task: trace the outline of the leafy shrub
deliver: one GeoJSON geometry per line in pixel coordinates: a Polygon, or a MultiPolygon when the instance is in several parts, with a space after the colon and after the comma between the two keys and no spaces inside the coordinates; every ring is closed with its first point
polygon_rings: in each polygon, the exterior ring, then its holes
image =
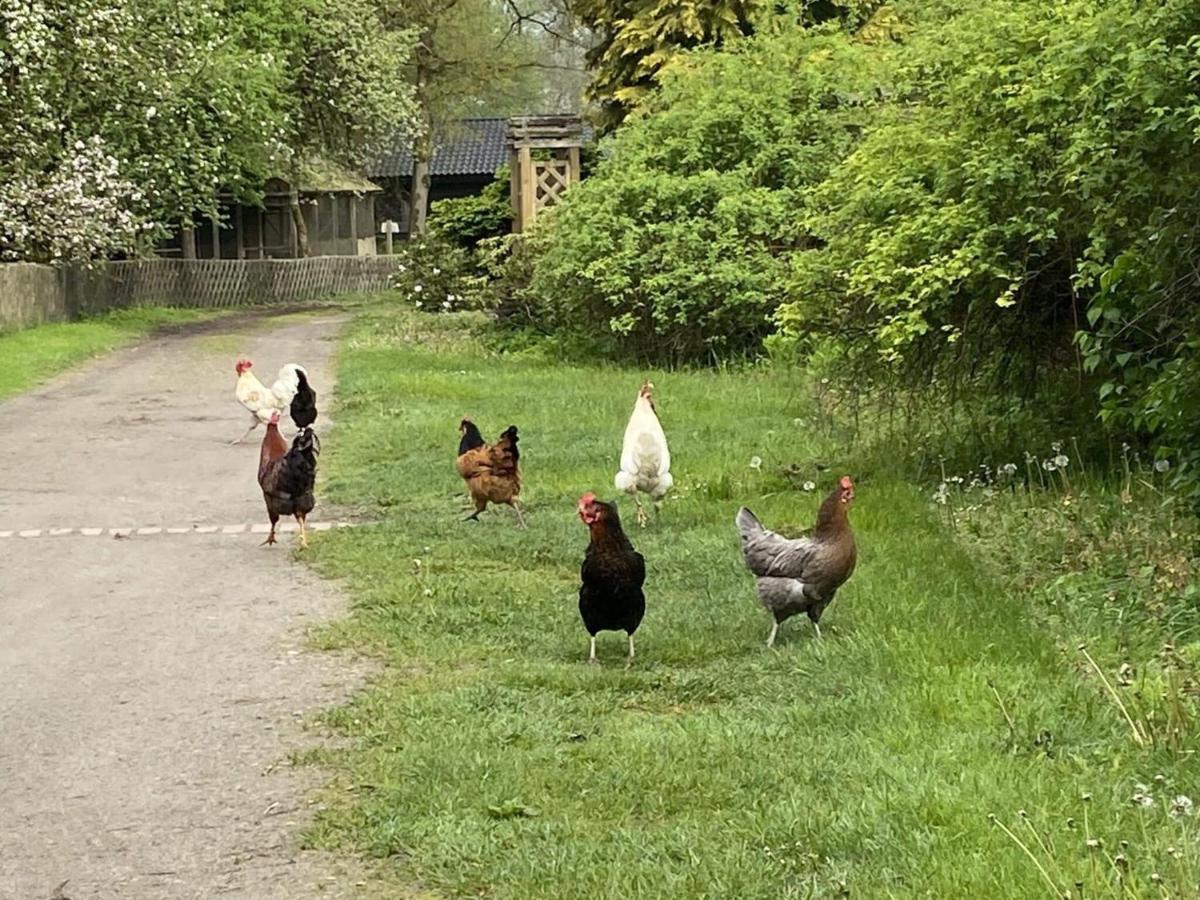
{"type": "Polygon", "coordinates": [[[548,246],[536,265],[533,288],[542,318],[550,327],[584,336],[602,353],[675,362],[707,361],[759,351],[782,293],[788,253],[808,240],[798,216],[805,189],[819,182],[853,145],[866,114],[872,72],[863,47],[849,44],[840,33],[788,33],[744,42],[728,53],[703,52],[668,78],[646,115],[632,119],[612,138],[591,177],[572,190],[563,205],[539,224],[548,246]]]}
{"type": "Polygon", "coordinates": [[[409,241],[400,245],[397,255],[401,257],[397,271],[391,280],[391,285],[405,302],[410,302],[415,308],[428,312],[446,312],[480,308],[485,304],[484,281],[477,273],[468,251],[436,237],[430,236],[423,239],[409,241]]]}
{"type": "Polygon", "coordinates": [[[1200,116],[1200,6],[1184,0],[1155,4],[1124,2],[998,3],[969,4],[961,15],[917,29],[898,56],[895,101],[883,106],[863,142],[811,194],[806,224],[819,241],[794,257],[790,299],[777,316],[787,339],[804,355],[818,350],[833,363],[828,370],[859,386],[879,382],[975,384],[981,374],[1018,395],[1030,396],[1040,385],[1066,379],[1092,387],[1111,423],[1138,429],[1172,455],[1197,454],[1198,419],[1184,412],[1200,403],[1196,303],[1200,282],[1193,267],[1200,216],[1200,156],[1196,146],[1200,116]]]}
{"type": "Polygon", "coordinates": [[[439,200],[432,204],[428,225],[430,234],[461,247],[474,248],[481,240],[506,234],[511,231],[512,213],[510,194],[510,178],[508,166],[502,166],[495,174],[494,179],[477,195],[439,200]]]}

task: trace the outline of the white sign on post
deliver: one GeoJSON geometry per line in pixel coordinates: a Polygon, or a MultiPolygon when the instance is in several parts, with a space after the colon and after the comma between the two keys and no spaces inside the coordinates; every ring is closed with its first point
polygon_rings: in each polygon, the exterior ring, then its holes
{"type": "Polygon", "coordinates": [[[399,224],[392,220],[385,220],[380,225],[380,232],[385,235],[385,246],[387,255],[392,255],[393,251],[393,236],[399,233],[400,229],[399,224]]]}

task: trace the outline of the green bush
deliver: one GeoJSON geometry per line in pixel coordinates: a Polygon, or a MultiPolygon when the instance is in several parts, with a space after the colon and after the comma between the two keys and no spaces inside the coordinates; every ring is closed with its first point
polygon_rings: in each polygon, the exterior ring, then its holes
{"type": "Polygon", "coordinates": [[[504,166],[496,171],[494,179],[477,195],[439,200],[432,204],[428,224],[430,234],[443,240],[462,247],[473,248],[483,239],[499,236],[511,232],[512,215],[509,168],[504,166]]]}
{"type": "Polygon", "coordinates": [[[537,262],[532,287],[540,318],[550,328],[577,334],[605,354],[674,362],[711,361],[760,351],[783,293],[789,253],[808,241],[798,214],[805,190],[820,181],[853,144],[867,117],[872,83],[871,53],[834,31],[810,34],[793,31],[741,43],[728,52],[703,51],[669,77],[646,114],[631,119],[607,144],[592,176],[570,192],[564,205],[538,224],[547,247],[537,262]]]}
{"type": "Polygon", "coordinates": [[[810,194],[806,225],[818,240],[815,248],[794,255],[789,301],[777,315],[786,339],[804,355],[818,350],[831,363],[827,369],[858,385],[885,382],[977,387],[981,376],[1017,396],[1031,396],[1043,385],[1069,381],[1089,387],[1109,422],[1141,433],[1173,458],[1196,453],[1200,400],[1196,302],[1200,286],[1194,265],[1200,216],[1200,93],[1200,6],[1188,0],[1152,4],[1124,2],[1000,3],[972,3],[959,15],[919,26],[898,55],[895,101],[883,106],[863,142],[810,194]]]}
{"type": "Polygon", "coordinates": [[[402,300],[425,312],[446,312],[482,308],[486,302],[484,279],[479,276],[468,251],[435,236],[403,242],[396,253],[400,258],[397,271],[392,277],[391,285],[399,294],[402,300]]]}

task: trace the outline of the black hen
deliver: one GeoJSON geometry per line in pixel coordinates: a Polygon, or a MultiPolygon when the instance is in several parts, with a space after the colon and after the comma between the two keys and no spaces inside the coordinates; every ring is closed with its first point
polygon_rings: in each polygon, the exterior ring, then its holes
{"type": "Polygon", "coordinates": [[[308,383],[305,370],[297,366],[296,373],[298,387],[290,405],[290,415],[297,428],[304,429],[311,426],[317,419],[316,393],[308,383]]]}
{"type": "Polygon", "coordinates": [[[320,451],[319,441],[311,428],[304,428],[295,437],[289,450],[278,431],[278,415],[276,412],[269,423],[262,447],[258,476],[271,524],[271,531],[264,544],[274,544],[276,527],[279,517],[291,515],[295,517],[300,526],[300,542],[302,549],[308,546],[305,524],[306,517],[315,506],[314,489],[317,458],[320,451]]]}
{"type": "Polygon", "coordinates": [[[579,500],[578,511],[580,518],[589,528],[590,540],[581,569],[582,582],[579,594],[579,608],[584,625],[590,636],[589,662],[596,662],[596,633],[605,630],[623,630],[628,634],[629,649],[627,665],[632,663],[635,654],[633,635],[639,626],[645,613],[645,599],[643,591],[645,576],[644,558],[633,547],[623,531],[615,504],[598,501],[590,491],[579,500]]]}

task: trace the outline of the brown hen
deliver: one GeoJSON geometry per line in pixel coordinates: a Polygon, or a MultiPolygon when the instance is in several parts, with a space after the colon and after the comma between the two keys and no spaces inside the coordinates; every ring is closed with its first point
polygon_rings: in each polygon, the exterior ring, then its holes
{"type": "Polygon", "coordinates": [[[495,443],[490,445],[485,442],[477,426],[465,416],[460,423],[461,438],[456,463],[457,471],[466,483],[475,511],[468,519],[477,519],[490,503],[509,505],[514,509],[519,525],[524,528],[524,518],[518,501],[521,488],[521,477],[519,467],[518,428],[511,424],[499,437],[495,443]]]}

